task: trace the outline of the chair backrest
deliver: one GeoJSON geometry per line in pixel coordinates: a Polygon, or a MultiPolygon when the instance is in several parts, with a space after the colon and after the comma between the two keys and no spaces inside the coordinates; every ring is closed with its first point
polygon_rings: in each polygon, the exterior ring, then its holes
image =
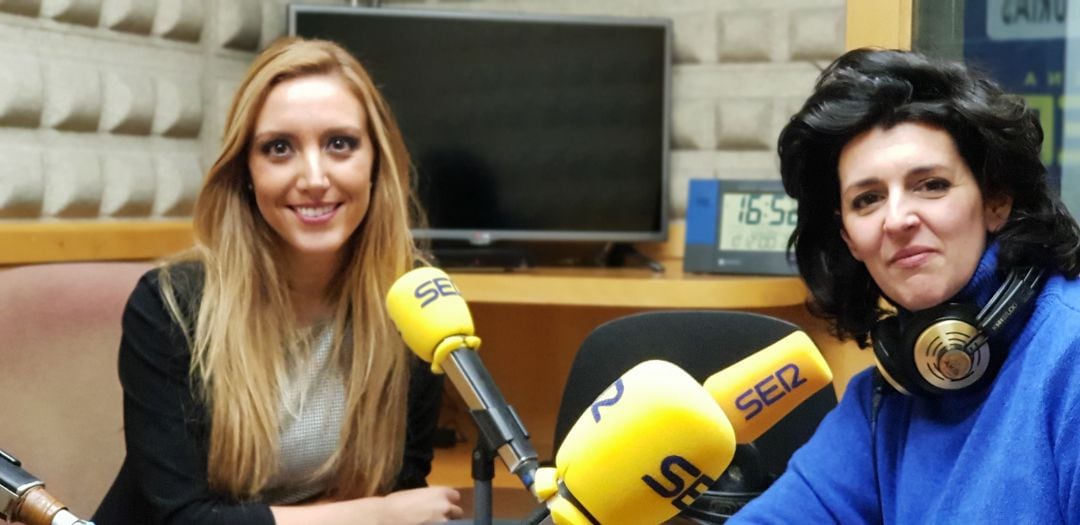
{"type": "MultiPolygon", "coordinates": [[[[663,311],[642,313],[616,319],[597,327],[586,337],[573,361],[558,412],[554,440],[554,450],[558,450],[567,433],[580,416],[602,391],[633,366],[650,359],[660,359],[672,362],[700,381],[799,329],[796,325],[779,319],[754,313],[726,311],[663,311]]],[[[774,477],[783,472],[792,452],[808,440],[825,414],[835,406],[837,401],[834,389],[826,387],[799,406],[754,442],[766,475],[774,477]]]]}
{"type": "Polygon", "coordinates": [[[117,474],[125,452],[122,428],[122,395],[117,373],[117,355],[121,334],[121,316],[126,301],[142,273],[153,267],[151,263],[96,262],[30,265],[0,269],[0,399],[2,403],[0,427],[0,448],[20,459],[26,471],[43,481],[47,490],[79,516],[89,519],[117,474]]]}

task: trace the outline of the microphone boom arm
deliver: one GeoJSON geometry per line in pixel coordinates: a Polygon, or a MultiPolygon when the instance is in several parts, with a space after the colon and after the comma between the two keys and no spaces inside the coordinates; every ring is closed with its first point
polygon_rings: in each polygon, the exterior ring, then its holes
{"type": "Polygon", "coordinates": [[[535,471],[538,467],[538,455],[520,418],[495,386],[494,381],[472,348],[462,347],[450,353],[442,363],[443,370],[465,401],[484,441],[491,450],[495,451],[511,472],[519,477],[528,489],[532,489],[535,471]]]}

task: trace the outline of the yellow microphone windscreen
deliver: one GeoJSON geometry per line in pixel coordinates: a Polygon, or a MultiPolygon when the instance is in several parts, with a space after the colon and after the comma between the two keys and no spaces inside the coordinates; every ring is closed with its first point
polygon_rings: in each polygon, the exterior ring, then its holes
{"type": "Polygon", "coordinates": [[[390,316],[408,347],[429,364],[436,358],[436,349],[446,338],[454,336],[473,336],[474,326],[468,306],[447,274],[440,269],[429,267],[421,267],[413,270],[400,277],[391,287],[387,295],[386,304],[390,316]]]}
{"type": "Polygon", "coordinates": [[[803,331],[796,331],[764,349],[709,377],[703,384],[732,423],[737,443],[747,443],[754,440],[813,394],[831,382],[832,374],[822,355],[810,338],[803,331]]]}
{"type": "Polygon", "coordinates": [[[693,377],[673,364],[662,361],[646,361],[629,370],[604,391],[571,428],[556,455],[558,478],[586,512],[602,524],[656,524],[671,518],[707,489],[723,472],[733,457],[735,444],[733,431],[725,416],[710,396],[693,377]]]}

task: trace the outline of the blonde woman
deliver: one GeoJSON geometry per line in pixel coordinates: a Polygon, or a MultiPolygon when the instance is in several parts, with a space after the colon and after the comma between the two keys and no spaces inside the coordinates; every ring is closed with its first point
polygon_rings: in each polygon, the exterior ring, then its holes
{"type": "Polygon", "coordinates": [[[424,486],[432,456],[431,444],[442,384],[405,349],[381,304],[391,283],[411,267],[415,257],[410,229],[409,159],[392,113],[363,68],[343,48],[328,42],[285,38],[259,54],[235,96],[226,124],[222,150],[202,188],[194,211],[195,248],[142,277],[124,312],[119,372],[123,388],[127,458],[93,520],[99,523],[241,524],[428,523],[461,517],[456,490],[424,486]]]}

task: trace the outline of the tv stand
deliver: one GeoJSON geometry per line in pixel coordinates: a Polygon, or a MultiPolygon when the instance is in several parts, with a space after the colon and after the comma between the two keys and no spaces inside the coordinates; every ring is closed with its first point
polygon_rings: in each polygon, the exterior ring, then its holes
{"type": "Polygon", "coordinates": [[[431,251],[437,265],[441,267],[462,270],[475,269],[479,270],[502,269],[507,271],[533,266],[532,261],[526,250],[509,247],[472,247],[433,247],[431,251]]]}
{"type": "Polygon", "coordinates": [[[663,273],[665,270],[664,266],[658,261],[644,254],[631,244],[627,243],[617,243],[613,242],[606,244],[598,257],[598,261],[602,266],[611,267],[626,267],[643,266],[648,267],[653,273],[663,273]]]}
{"type": "Polygon", "coordinates": [[[581,268],[588,267],[619,268],[647,268],[656,273],[664,273],[664,266],[656,260],[647,256],[628,243],[612,242],[541,242],[509,242],[492,245],[479,246],[452,242],[435,242],[431,247],[431,253],[437,265],[448,268],[483,271],[500,270],[509,271],[528,268],[541,267],[581,268]]]}

